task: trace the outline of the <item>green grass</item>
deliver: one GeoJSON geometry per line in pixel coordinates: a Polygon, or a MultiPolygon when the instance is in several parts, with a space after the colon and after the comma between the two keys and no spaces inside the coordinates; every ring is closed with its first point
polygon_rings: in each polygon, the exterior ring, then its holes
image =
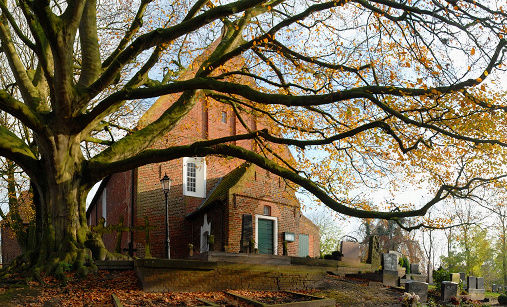
{"type": "Polygon", "coordinates": [[[485,294],[486,297],[491,298],[496,298],[501,294],[503,293],[491,292],[486,291],[485,294]]]}

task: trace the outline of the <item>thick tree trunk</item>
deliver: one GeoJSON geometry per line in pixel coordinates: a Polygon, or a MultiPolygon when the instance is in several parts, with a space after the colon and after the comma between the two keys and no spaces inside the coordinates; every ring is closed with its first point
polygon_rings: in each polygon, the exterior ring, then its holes
{"type": "Polygon", "coordinates": [[[83,158],[79,144],[79,137],[54,137],[53,143],[39,145],[44,162],[43,171],[37,179],[35,185],[37,192],[34,196],[34,203],[36,207],[35,231],[31,231],[31,242],[23,258],[24,262],[21,266],[29,269],[37,275],[41,272],[52,274],[63,277],[65,271],[72,270],[85,275],[91,270],[96,270],[92,257],[101,258],[112,258],[105,248],[100,236],[94,236],[87,225],[86,214],[86,197],[91,186],[90,182],[86,182],[82,173],[83,158]]]}

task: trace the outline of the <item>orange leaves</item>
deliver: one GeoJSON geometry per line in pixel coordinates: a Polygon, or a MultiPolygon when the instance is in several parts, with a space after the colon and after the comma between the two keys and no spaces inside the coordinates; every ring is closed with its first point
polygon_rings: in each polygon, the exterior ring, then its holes
{"type": "Polygon", "coordinates": [[[472,48],[470,52],[470,53],[472,56],[475,55],[475,48],[472,48]]]}

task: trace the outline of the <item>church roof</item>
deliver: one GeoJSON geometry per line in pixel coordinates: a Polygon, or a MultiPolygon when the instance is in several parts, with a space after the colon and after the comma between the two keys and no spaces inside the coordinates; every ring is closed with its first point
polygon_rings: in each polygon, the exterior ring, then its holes
{"type": "Polygon", "coordinates": [[[186,217],[191,217],[201,211],[208,208],[214,204],[221,202],[223,202],[227,200],[229,190],[235,186],[240,180],[246,172],[251,165],[248,163],[244,163],[238,167],[221,178],[213,189],[210,194],[196,210],[188,215],[186,217]]]}

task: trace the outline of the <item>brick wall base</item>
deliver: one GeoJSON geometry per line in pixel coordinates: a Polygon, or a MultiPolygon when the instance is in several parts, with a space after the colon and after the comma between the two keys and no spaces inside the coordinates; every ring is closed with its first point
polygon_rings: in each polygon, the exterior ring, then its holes
{"type": "Polygon", "coordinates": [[[343,272],[339,267],[332,269],[325,266],[291,265],[275,265],[244,263],[214,262],[191,260],[151,260],[144,259],[135,261],[135,271],[145,292],[185,292],[216,291],[241,289],[256,290],[269,290],[273,291],[284,290],[303,290],[315,288],[323,278],[330,270],[338,273],[350,273],[350,271],[358,272],[358,268],[344,268],[343,272]]]}

